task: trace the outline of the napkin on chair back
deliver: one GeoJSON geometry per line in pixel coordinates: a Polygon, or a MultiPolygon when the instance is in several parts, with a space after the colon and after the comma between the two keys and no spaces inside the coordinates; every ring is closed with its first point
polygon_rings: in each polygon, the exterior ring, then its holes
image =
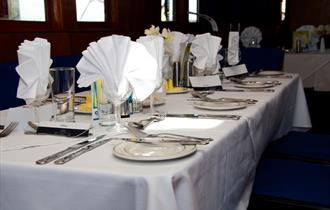
{"type": "Polygon", "coordinates": [[[195,56],[195,60],[193,64],[200,72],[200,73],[204,74],[203,72],[205,72],[205,74],[209,74],[217,73],[219,68],[220,68],[219,60],[222,58],[218,56],[218,54],[219,50],[223,47],[219,44],[221,43],[221,38],[216,36],[214,36],[209,33],[205,33],[205,34],[196,35],[192,42],[191,49],[191,53],[195,56]]]}
{"type": "Polygon", "coordinates": [[[35,38],[33,41],[25,40],[18,48],[17,52],[19,65],[16,68],[17,73],[19,74],[20,78],[17,91],[17,97],[25,100],[27,104],[32,103],[36,98],[44,97],[47,91],[47,86],[49,82],[49,69],[53,61],[50,58],[50,52],[51,46],[49,42],[45,39],[39,38],[35,38]]]}
{"type": "Polygon", "coordinates": [[[155,89],[157,76],[157,62],[150,54],[142,44],[132,41],[129,37],[118,35],[114,35],[110,36],[104,37],[95,42],[90,43],[87,49],[82,52],[83,56],[76,66],[80,74],[80,76],[77,82],[80,87],[86,87],[90,85],[100,78],[105,86],[105,92],[113,101],[127,98],[134,91],[137,98],[143,100],[149,96],[153,91],[155,89]]]}

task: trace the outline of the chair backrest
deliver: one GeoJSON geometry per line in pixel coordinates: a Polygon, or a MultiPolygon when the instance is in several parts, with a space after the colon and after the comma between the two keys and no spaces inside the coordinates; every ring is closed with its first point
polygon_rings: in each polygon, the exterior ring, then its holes
{"type": "Polygon", "coordinates": [[[262,69],[267,70],[282,70],[283,67],[284,51],[278,48],[240,48],[241,52],[241,63],[245,64],[249,72],[258,71],[262,69]]]}

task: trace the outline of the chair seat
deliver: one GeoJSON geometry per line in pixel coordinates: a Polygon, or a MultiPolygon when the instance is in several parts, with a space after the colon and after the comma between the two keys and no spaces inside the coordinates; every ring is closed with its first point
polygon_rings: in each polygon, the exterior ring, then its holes
{"type": "Polygon", "coordinates": [[[313,162],[317,163],[330,164],[330,135],[309,133],[303,132],[291,132],[286,136],[273,142],[268,146],[264,153],[264,156],[269,157],[276,158],[293,159],[302,160],[308,162],[313,162]]]}
{"type": "Polygon", "coordinates": [[[282,203],[293,203],[297,206],[302,206],[316,207],[307,209],[330,209],[330,165],[308,163],[294,160],[272,159],[263,158],[260,162],[257,169],[252,195],[257,196],[271,197],[277,200],[282,200],[282,203]]]}

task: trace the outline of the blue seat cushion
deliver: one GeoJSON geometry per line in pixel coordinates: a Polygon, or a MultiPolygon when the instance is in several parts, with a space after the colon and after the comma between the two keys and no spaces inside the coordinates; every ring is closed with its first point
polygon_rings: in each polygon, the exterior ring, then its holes
{"type": "Polygon", "coordinates": [[[292,201],[304,205],[324,207],[330,207],[330,166],[328,165],[309,163],[294,160],[270,159],[263,158],[258,165],[253,190],[253,195],[272,197],[278,199],[282,199],[286,201],[292,201]]]}
{"type": "Polygon", "coordinates": [[[314,162],[328,164],[330,165],[330,135],[323,134],[319,134],[304,132],[291,132],[282,138],[271,143],[264,152],[264,156],[268,157],[279,158],[293,159],[302,160],[309,162],[314,162]]]}

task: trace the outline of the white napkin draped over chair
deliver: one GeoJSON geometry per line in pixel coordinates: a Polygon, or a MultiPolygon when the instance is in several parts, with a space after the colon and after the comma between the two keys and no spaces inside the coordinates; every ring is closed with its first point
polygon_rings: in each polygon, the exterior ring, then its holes
{"type": "Polygon", "coordinates": [[[49,42],[45,39],[39,38],[35,38],[33,41],[25,40],[18,48],[17,52],[19,65],[16,68],[17,73],[19,74],[20,78],[17,91],[17,97],[25,100],[27,104],[32,103],[36,98],[44,97],[47,91],[47,87],[49,83],[49,69],[53,61],[50,58],[50,52],[51,46],[49,42]]]}
{"type": "Polygon", "coordinates": [[[111,35],[113,36],[104,37],[96,42],[90,43],[88,48],[82,52],[83,56],[76,66],[81,75],[80,76],[77,82],[80,87],[86,87],[90,85],[96,80],[101,79],[105,87],[105,93],[109,96],[111,100],[118,100],[126,98],[134,91],[135,94],[138,99],[143,100],[151,94],[155,88],[157,77],[157,62],[150,54],[142,44],[130,40],[129,37],[118,35],[111,35]]]}
{"type": "Polygon", "coordinates": [[[191,48],[191,52],[195,57],[196,58],[193,64],[195,67],[201,71],[210,70],[212,71],[211,74],[217,72],[220,67],[219,60],[222,58],[217,55],[219,51],[222,47],[220,43],[221,43],[221,38],[216,36],[214,36],[209,33],[205,33],[205,34],[196,35],[192,42],[191,48]]]}

